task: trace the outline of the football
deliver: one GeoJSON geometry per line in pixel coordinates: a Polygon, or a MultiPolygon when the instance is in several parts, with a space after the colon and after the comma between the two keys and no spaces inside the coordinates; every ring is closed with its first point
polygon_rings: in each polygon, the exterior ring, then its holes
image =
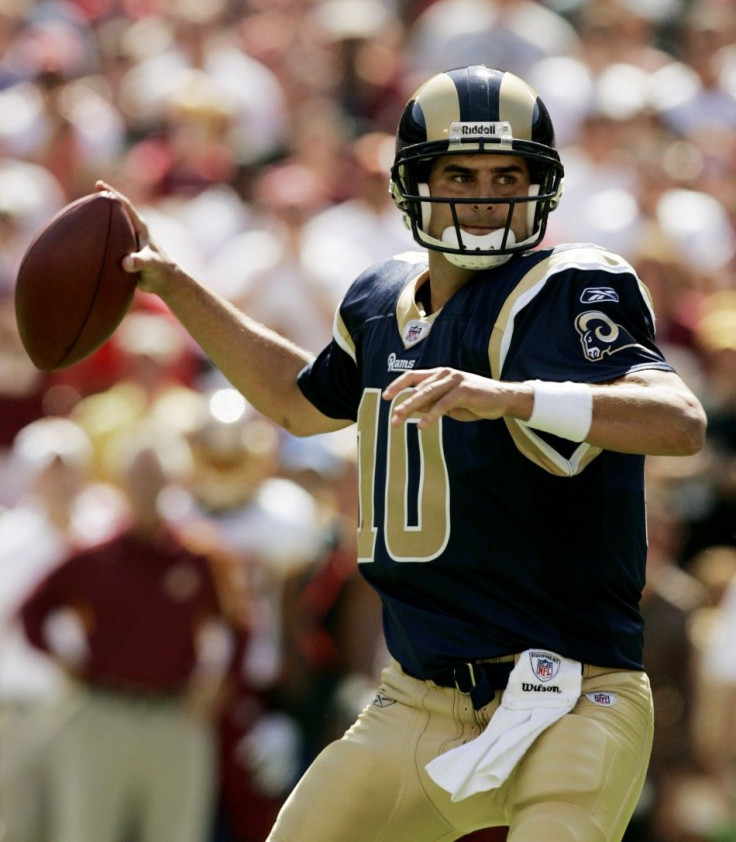
{"type": "Polygon", "coordinates": [[[137,275],[124,272],[122,258],[138,249],[137,235],[121,199],[109,192],[99,192],[83,197],[62,208],[38,233],[27,248],[18,271],[15,292],[15,311],[20,337],[27,354],[38,369],[50,371],[71,366],[93,353],[110,337],[130,308],[137,283],[137,275]]]}

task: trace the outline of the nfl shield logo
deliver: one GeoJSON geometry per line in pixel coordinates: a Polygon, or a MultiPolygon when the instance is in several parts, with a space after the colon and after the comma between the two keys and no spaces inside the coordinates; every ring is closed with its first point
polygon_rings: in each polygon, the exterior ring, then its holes
{"type": "Polygon", "coordinates": [[[406,326],[404,333],[404,340],[407,345],[412,345],[425,337],[429,332],[431,325],[429,322],[422,320],[415,320],[409,322],[406,326]]]}
{"type": "Polygon", "coordinates": [[[534,675],[542,682],[547,682],[554,678],[558,673],[561,663],[560,658],[548,652],[540,651],[534,651],[530,653],[531,664],[534,675]]]}
{"type": "Polygon", "coordinates": [[[617,700],[617,694],[609,692],[599,691],[586,694],[586,697],[597,705],[608,707],[613,706],[617,700]]]}

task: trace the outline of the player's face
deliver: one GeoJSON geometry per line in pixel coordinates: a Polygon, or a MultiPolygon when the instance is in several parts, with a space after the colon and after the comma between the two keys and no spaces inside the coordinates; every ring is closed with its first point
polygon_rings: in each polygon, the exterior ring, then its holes
{"type": "MultiPolygon", "coordinates": [[[[528,195],[530,184],[529,170],[526,160],[519,156],[474,153],[442,156],[435,161],[428,180],[430,196],[464,199],[479,198],[502,199],[528,195]]],[[[510,205],[503,203],[456,203],[457,214],[462,230],[476,236],[486,235],[506,225],[510,205]]],[[[432,205],[429,234],[440,239],[442,232],[453,223],[450,205],[441,203],[432,205]]],[[[527,238],[527,203],[518,203],[514,209],[511,227],[518,243],[527,238]]]]}

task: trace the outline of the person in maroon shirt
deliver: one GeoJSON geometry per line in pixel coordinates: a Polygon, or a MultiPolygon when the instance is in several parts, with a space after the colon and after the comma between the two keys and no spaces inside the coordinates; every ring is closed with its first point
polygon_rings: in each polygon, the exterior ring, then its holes
{"type": "MultiPolygon", "coordinates": [[[[55,842],[115,842],[125,827],[136,826],[140,842],[203,842],[209,832],[217,778],[214,716],[243,633],[241,601],[232,569],[220,554],[201,550],[209,542],[199,534],[193,549],[192,535],[181,535],[159,515],[158,501],[172,475],[168,461],[172,439],[156,444],[132,438],[124,441],[117,463],[121,486],[130,500],[130,522],[120,534],[106,543],[73,554],[43,579],[22,605],[21,616],[28,640],[64,666],[75,679],[67,723],[55,736],[47,752],[51,777],[51,824],[55,842]]],[[[174,455],[177,468],[187,461],[183,451],[174,455]]]]}

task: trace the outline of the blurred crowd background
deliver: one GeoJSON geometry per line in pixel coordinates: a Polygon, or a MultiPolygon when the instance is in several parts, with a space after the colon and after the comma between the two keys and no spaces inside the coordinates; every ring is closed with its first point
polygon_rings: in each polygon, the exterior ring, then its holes
{"type": "Polygon", "coordinates": [[[0,1],[0,623],[0,841],[12,842],[262,842],[279,805],[317,750],[345,728],[372,694],[384,657],[378,603],[357,574],[353,548],[356,515],[354,433],[298,441],[258,416],[224,380],[155,298],[139,293],[117,333],[94,355],[76,366],[45,375],[32,367],[18,338],[12,299],[17,268],[30,239],[52,214],[105,179],[135,200],[163,246],[194,274],[252,315],[314,352],[329,340],[333,310],[350,281],[370,262],[414,246],[386,190],[395,126],[407,98],[428,75],[460,64],[481,63],[514,71],[534,85],[552,113],[566,174],[563,198],[544,243],[591,240],[620,253],[637,268],[656,302],[659,344],[707,408],[710,428],[704,452],[686,459],[650,458],[646,662],[654,688],[657,728],[649,781],[626,839],[653,842],[723,842],[736,839],[736,5],[730,0],[73,0],[58,2],[0,1]]]}

